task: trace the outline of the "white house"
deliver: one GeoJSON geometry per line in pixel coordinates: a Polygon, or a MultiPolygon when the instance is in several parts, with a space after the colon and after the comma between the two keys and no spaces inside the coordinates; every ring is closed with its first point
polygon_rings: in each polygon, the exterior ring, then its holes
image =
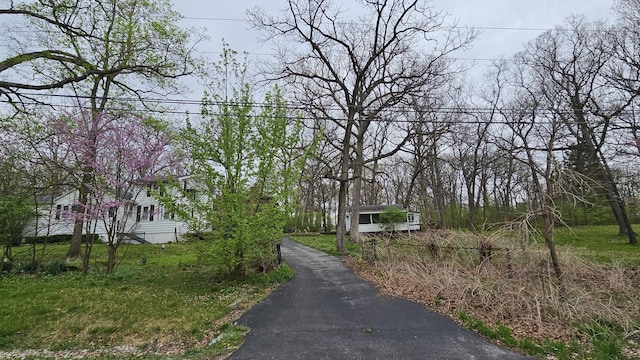
{"type": "MultiPolygon", "coordinates": [[[[137,180],[126,196],[126,204],[118,208],[118,224],[119,232],[123,232],[130,242],[147,243],[165,243],[178,241],[180,236],[189,231],[188,224],[180,220],[170,211],[163,206],[155,196],[160,190],[157,176],[137,180]]],[[[39,216],[25,229],[25,236],[68,235],[73,234],[74,220],[74,206],[77,202],[77,191],[71,191],[52,199],[41,199],[40,203],[39,216]]],[[[98,219],[85,233],[95,233],[103,240],[107,240],[107,227],[111,222],[105,223],[102,219],[98,219]]],[[[176,177],[186,191],[193,190],[193,183],[191,177],[187,176],[176,177]]]]}
{"type": "MultiPolygon", "coordinates": [[[[395,224],[395,231],[415,231],[420,230],[420,214],[421,213],[405,209],[399,205],[375,205],[371,206],[361,206],[359,214],[359,232],[364,233],[382,232],[388,230],[389,224],[381,223],[380,216],[384,211],[391,207],[395,207],[406,213],[406,221],[404,222],[395,224]]],[[[349,232],[351,224],[351,207],[347,207],[346,222],[346,228],[349,232]]]]}

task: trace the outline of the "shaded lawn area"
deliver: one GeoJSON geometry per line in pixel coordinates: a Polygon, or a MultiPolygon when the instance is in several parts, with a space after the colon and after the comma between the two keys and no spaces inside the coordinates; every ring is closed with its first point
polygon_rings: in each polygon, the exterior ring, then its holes
{"type": "MultiPolygon", "coordinates": [[[[337,251],[336,240],[336,235],[324,234],[296,234],[290,236],[291,239],[299,243],[327,253],[331,255],[338,256],[343,255],[337,251]]],[[[348,236],[345,240],[345,247],[348,255],[356,257],[360,257],[361,251],[361,244],[350,243],[348,236]]]]}
{"type": "MultiPolygon", "coordinates": [[[[286,266],[267,275],[258,274],[241,279],[232,279],[215,276],[209,267],[197,263],[197,243],[166,244],[164,249],[159,245],[129,245],[118,250],[123,256],[114,275],[105,275],[107,253],[105,244],[95,244],[90,273],[85,277],[78,271],[61,273],[57,275],[19,273],[20,265],[30,260],[29,246],[14,248],[19,257],[12,273],[0,275],[0,351],[35,349],[61,350],[114,348],[119,346],[134,347],[148,354],[179,354],[196,349],[206,356],[227,352],[242,341],[221,341],[215,348],[201,348],[220,334],[221,329],[230,329],[227,323],[268,294],[276,283],[288,280],[294,273],[286,266]]],[[[43,268],[53,266],[64,258],[69,243],[47,245],[43,268]]]]}
{"type": "Polygon", "coordinates": [[[640,245],[631,245],[628,241],[628,237],[618,235],[618,225],[592,225],[590,226],[578,226],[571,228],[558,226],[556,229],[556,244],[560,249],[577,253],[586,258],[602,263],[619,263],[625,266],[636,266],[640,265],[640,245]]]}

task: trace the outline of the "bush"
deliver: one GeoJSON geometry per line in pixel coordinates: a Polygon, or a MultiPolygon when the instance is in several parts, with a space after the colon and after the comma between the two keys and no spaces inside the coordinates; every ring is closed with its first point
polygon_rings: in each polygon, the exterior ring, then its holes
{"type": "Polygon", "coordinates": [[[248,276],[247,281],[250,283],[264,286],[272,284],[281,283],[285,283],[291,279],[295,274],[294,270],[287,265],[284,264],[265,274],[256,274],[248,276]]]}
{"type": "Polygon", "coordinates": [[[40,262],[36,260],[37,261],[30,261],[19,264],[18,268],[17,269],[18,272],[23,272],[32,273],[36,271],[40,268],[40,262]]]}
{"type": "Polygon", "coordinates": [[[207,236],[208,236],[209,232],[196,232],[198,233],[192,232],[194,233],[190,232],[182,235],[182,238],[186,241],[199,241],[206,240],[207,236]]]}
{"type": "Polygon", "coordinates": [[[7,273],[8,273],[11,271],[12,267],[12,263],[11,262],[7,262],[4,261],[0,262],[0,274],[7,273]]]}
{"type": "Polygon", "coordinates": [[[25,243],[28,244],[35,244],[33,243],[40,244],[47,243],[51,244],[52,243],[69,242],[73,235],[62,234],[57,235],[41,236],[33,236],[25,237],[25,243]]]}
{"type": "MultiPolygon", "coordinates": [[[[55,234],[57,235],[39,236],[33,236],[25,237],[25,244],[41,244],[45,243],[45,242],[49,244],[53,243],[70,242],[73,236],[69,234],[55,234]]],[[[82,234],[82,242],[85,243],[89,240],[93,241],[95,244],[99,239],[99,235],[95,234],[82,234]]]]}
{"type": "Polygon", "coordinates": [[[403,223],[407,221],[407,216],[406,212],[399,208],[394,206],[392,206],[385,209],[380,215],[380,222],[386,225],[387,229],[395,232],[396,228],[396,224],[403,223]]]}
{"type": "Polygon", "coordinates": [[[63,271],[65,265],[63,261],[55,261],[44,265],[43,268],[43,272],[47,274],[53,275],[57,275],[63,271]]]}

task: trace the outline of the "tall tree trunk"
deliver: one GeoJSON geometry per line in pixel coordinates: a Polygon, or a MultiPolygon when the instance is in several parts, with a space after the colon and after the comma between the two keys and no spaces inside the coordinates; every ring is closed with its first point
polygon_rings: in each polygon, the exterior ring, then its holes
{"type": "MultiPolygon", "coordinates": [[[[600,151],[592,137],[593,135],[591,130],[587,124],[583,111],[577,111],[577,118],[582,136],[582,140],[586,146],[587,150],[596,162],[596,167],[599,173],[599,177],[605,190],[605,195],[618,224],[619,228],[619,235],[628,236],[630,244],[637,244],[637,240],[636,235],[631,226],[626,210],[624,202],[620,195],[612,172],[608,165],[606,160],[600,151]]],[[[574,105],[578,102],[573,101],[574,105]]]]}
{"type": "Polygon", "coordinates": [[[617,185],[609,167],[605,162],[602,166],[604,174],[606,178],[604,180],[607,199],[618,223],[619,229],[619,235],[627,236],[630,244],[636,244],[638,243],[636,235],[632,228],[626,209],[625,203],[620,194],[617,185]]]}
{"type": "Polygon", "coordinates": [[[84,215],[88,202],[88,191],[89,193],[88,185],[91,180],[91,176],[87,173],[87,169],[85,169],[85,173],[82,177],[81,183],[78,189],[78,200],[76,205],[75,203],[75,215],[73,232],[71,242],[66,256],[68,259],[77,258],[82,255],[82,251],[81,246],[85,220],[83,215],[84,215]]]}
{"type": "Polygon", "coordinates": [[[347,194],[348,180],[340,180],[339,184],[338,201],[338,215],[336,227],[336,245],[337,251],[342,254],[346,253],[345,243],[346,225],[346,204],[347,194]]]}
{"type": "Polygon", "coordinates": [[[349,182],[349,171],[351,163],[350,159],[351,141],[351,134],[354,122],[353,120],[354,113],[349,113],[350,118],[347,122],[344,137],[342,141],[340,170],[338,200],[338,217],[336,227],[336,243],[337,251],[342,254],[346,253],[345,243],[346,227],[346,207],[349,182]]]}
{"type": "Polygon", "coordinates": [[[433,199],[436,210],[438,214],[439,224],[442,228],[446,228],[447,224],[446,218],[445,193],[443,185],[441,167],[438,159],[437,152],[438,152],[437,143],[434,138],[434,140],[430,148],[430,160],[429,164],[430,170],[429,175],[434,199],[433,199]]]}
{"type": "Polygon", "coordinates": [[[108,249],[108,258],[106,274],[113,274],[114,270],[115,270],[116,256],[116,245],[114,244],[109,244],[108,249]]]}
{"type": "Polygon", "coordinates": [[[542,211],[543,211],[543,236],[545,240],[545,243],[550,252],[550,255],[556,278],[559,284],[563,283],[562,282],[562,271],[559,262],[555,246],[554,239],[554,226],[553,209],[549,206],[546,203],[542,211]]]}
{"type": "Polygon", "coordinates": [[[351,196],[352,202],[350,233],[350,241],[353,243],[357,243],[360,241],[359,236],[359,215],[362,191],[362,178],[364,163],[364,138],[363,129],[360,127],[356,145],[356,157],[353,166],[353,187],[351,196]]]}

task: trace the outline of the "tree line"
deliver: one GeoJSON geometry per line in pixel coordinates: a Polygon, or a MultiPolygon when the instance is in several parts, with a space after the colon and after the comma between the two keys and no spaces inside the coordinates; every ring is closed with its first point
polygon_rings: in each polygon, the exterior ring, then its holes
{"type": "MultiPolygon", "coordinates": [[[[258,11],[249,12],[254,24],[266,38],[290,46],[280,50],[272,78],[285,81],[296,100],[307,109],[323,139],[302,183],[301,208],[317,213],[326,213],[329,207],[337,212],[337,249],[344,250],[345,206],[350,203],[356,212],[360,204],[394,203],[418,206],[425,216],[425,223],[435,221],[437,226],[482,228],[485,224],[518,220],[541,226],[553,254],[553,225],[568,222],[581,209],[598,209],[605,203],[620,231],[634,245],[637,241],[627,209],[637,200],[633,178],[637,171],[637,99],[639,88],[638,54],[640,1],[620,0],[615,5],[616,22],[609,24],[574,16],[525,44],[523,49],[515,49],[512,57],[494,61],[478,86],[451,55],[472,44],[478,34],[472,29],[444,25],[446,16],[421,1],[376,1],[362,3],[364,16],[355,20],[330,1],[289,1],[289,7],[278,17],[258,11]]],[[[357,233],[351,225],[351,239],[357,241],[357,233]]]]}
{"type": "MultiPolygon", "coordinates": [[[[606,205],[621,234],[637,243],[631,224],[636,217],[636,160],[640,151],[636,113],[640,91],[640,27],[640,0],[617,0],[614,9],[616,20],[611,24],[574,16],[525,44],[510,57],[494,61],[479,85],[472,81],[468,69],[455,60],[455,53],[472,45],[479,34],[474,29],[459,27],[443,13],[424,0],[359,1],[357,17],[329,0],[289,0],[281,13],[271,14],[258,8],[247,11],[251,24],[264,41],[277,45],[274,60],[250,65],[257,77],[246,76],[249,64],[239,64],[227,46],[218,62],[207,61],[193,52],[201,39],[197,31],[178,28],[178,16],[165,1],[63,0],[3,4],[0,15],[18,20],[17,25],[41,31],[6,33],[17,46],[0,64],[0,96],[11,108],[3,123],[3,164],[25,176],[2,195],[16,194],[15,187],[30,196],[59,192],[62,186],[73,186],[79,191],[79,212],[86,213],[98,178],[99,141],[105,119],[137,125],[168,138],[162,154],[134,174],[140,176],[164,171],[199,173],[211,195],[192,205],[203,209],[226,209],[227,221],[216,210],[204,217],[210,227],[222,229],[221,221],[232,223],[233,234],[218,234],[214,256],[236,253],[227,270],[242,272],[244,255],[253,252],[243,236],[257,223],[235,222],[268,195],[281,214],[276,227],[319,228],[336,231],[336,248],[345,251],[347,204],[352,208],[350,240],[358,241],[357,225],[359,206],[387,203],[415,206],[422,212],[424,225],[481,228],[487,224],[520,220],[540,227],[555,264],[553,233],[554,224],[593,220],[590,214],[606,205]],[[201,112],[178,119],[143,119],[136,115],[140,110],[171,111],[170,106],[147,101],[149,93],[161,99],[180,92],[186,76],[203,78],[207,88],[201,112]],[[85,125],[82,146],[88,147],[81,157],[73,151],[81,147],[61,138],[60,127],[49,126],[43,119],[66,119],[70,129],[85,125]],[[71,96],[78,111],[66,114],[43,96],[51,93],[71,96]],[[256,110],[254,93],[265,83],[270,87],[262,113],[256,110]],[[137,99],[140,106],[118,100],[126,97],[137,99]],[[72,158],[72,169],[62,160],[72,158]],[[231,250],[218,244],[235,244],[231,250]]],[[[80,240],[85,224],[79,215],[69,257],[80,254],[80,240]]],[[[275,237],[273,224],[268,236],[275,237]]]]}

